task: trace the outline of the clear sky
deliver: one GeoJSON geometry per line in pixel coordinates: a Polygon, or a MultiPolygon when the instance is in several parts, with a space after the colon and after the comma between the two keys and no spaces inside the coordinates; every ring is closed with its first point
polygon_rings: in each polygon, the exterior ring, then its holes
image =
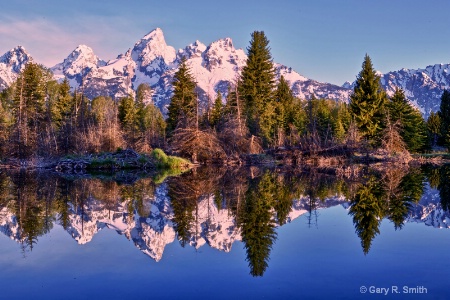
{"type": "Polygon", "coordinates": [[[148,32],[157,27],[162,28],[167,43],[179,49],[197,40],[207,44],[224,37],[231,37],[236,48],[247,48],[251,31],[264,30],[269,39],[274,61],[287,65],[308,78],[341,85],[346,80],[353,81],[360,69],[365,52],[370,55],[376,69],[385,72],[406,68],[418,68],[437,63],[450,63],[450,0],[440,0],[271,0],[186,1],[168,0],[164,1],[138,0],[78,0],[74,1],[58,0],[17,0],[11,1],[1,0],[0,17],[0,55],[18,45],[22,45],[38,62],[51,66],[62,61],[78,44],[85,44],[93,48],[95,53],[104,60],[109,60],[124,52],[148,32]]]}

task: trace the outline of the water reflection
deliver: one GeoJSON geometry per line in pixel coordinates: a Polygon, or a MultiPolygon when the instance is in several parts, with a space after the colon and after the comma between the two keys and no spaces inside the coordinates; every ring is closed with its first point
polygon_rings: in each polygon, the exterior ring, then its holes
{"type": "Polygon", "coordinates": [[[55,223],[61,226],[81,245],[90,242],[99,231],[107,228],[115,230],[133,242],[141,251],[157,261],[161,260],[166,246],[176,240],[184,247],[188,245],[197,248],[206,245],[228,253],[237,239],[243,242],[251,276],[262,276],[268,267],[272,248],[276,246],[276,227],[281,226],[305,214],[308,227],[319,224],[318,209],[339,205],[343,205],[351,216],[364,253],[369,253],[374,238],[380,234],[380,224],[383,219],[389,219],[395,228],[400,231],[406,222],[420,222],[437,227],[448,227],[450,194],[450,166],[438,167],[427,166],[422,168],[398,168],[392,169],[359,167],[358,172],[336,176],[325,170],[312,169],[301,172],[254,168],[246,169],[201,168],[161,182],[151,178],[140,178],[134,174],[123,174],[113,177],[102,175],[96,178],[63,177],[48,173],[22,172],[0,173],[0,231],[19,243],[24,254],[36,247],[40,237],[50,232],[55,223]]]}
{"type": "Polygon", "coordinates": [[[351,196],[349,214],[352,215],[356,232],[361,240],[361,245],[365,255],[369,252],[373,239],[380,233],[379,228],[381,221],[385,218],[391,220],[397,230],[402,228],[413,203],[416,204],[420,199],[423,193],[425,179],[423,173],[417,168],[404,169],[400,168],[391,169],[376,171],[371,170],[361,179],[360,184],[354,195],[351,196]]]}

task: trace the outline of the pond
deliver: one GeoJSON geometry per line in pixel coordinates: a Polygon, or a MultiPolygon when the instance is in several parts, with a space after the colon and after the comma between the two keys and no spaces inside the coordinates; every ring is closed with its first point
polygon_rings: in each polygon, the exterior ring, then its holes
{"type": "Polygon", "coordinates": [[[178,176],[168,177],[131,173],[74,175],[24,171],[0,173],[0,299],[180,299],[320,299],[324,298],[343,299],[388,297],[398,299],[446,299],[450,272],[450,212],[450,166],[395,167],[397,168],[352,166],[336,174],[326,169],[288,170],[277,168],[199,168],[178,176]]]}

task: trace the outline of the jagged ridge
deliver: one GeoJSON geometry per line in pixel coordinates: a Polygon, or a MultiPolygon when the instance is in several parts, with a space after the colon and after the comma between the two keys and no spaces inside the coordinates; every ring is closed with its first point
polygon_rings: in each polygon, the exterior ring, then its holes
{"type": "MultiPolygon", "coordinates": [[[[62,62],[51,68],[58,80],[68,78],[72,89],[82,89],[85,94],[91,98],[101,95],[107,95],[116,99],[128,95],[133,94],[139,84],[147,82],[153,89],[153,101],[164,111],[169,103],[172,92],[171,82],[182,57],[186,57],[192,73],[198,84],[198,94],[203,106],[214,99],[218,91],[226,95],[229,86],[237,79],[248,57],[243,50],[235,48],[231,38],[220,39],[207,46],[197,41],[177,51],[166,43],[162,30],[157,28],[146,35],[124,54],[120,54],[117,58],[106,62],[98,58],[88,46],[80,45],[62,62]]],[[[439,64],[421,69],[404,69],[380,75],[382,83],[388,94],[392,95],[397,87],[402,88],[410,101],[427,117],[431,111],[438,111],[442,92],[450,86],[450,64],[439,64]]],[[[327,98],[347,102],[354,83],[347,82],[342,86],[319,82],[305,77],[286,66],[274,62],[274,66],[278,78],[282,75],[286,78],[297,97],[308,99],[313,95],[318,98],[327,98]]],[[[4,54],[0,59],[0,90],[10,86],[26,63],[33,60],[24,48],[19,46],[4,54]]]]}

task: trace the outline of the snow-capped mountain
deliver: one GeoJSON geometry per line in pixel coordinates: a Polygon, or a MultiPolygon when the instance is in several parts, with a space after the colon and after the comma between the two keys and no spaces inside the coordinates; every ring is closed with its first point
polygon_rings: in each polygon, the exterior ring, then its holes
{"type": "Polygon", "coordinates": [[[79,45],[63,62],[58,64],[51,68],[52,71],[57,79],[60,80],[67,78],[72,88],[78,88],[82,83],[82,78],[92,70],[107,64],[104,61],[99,59],[91,48],[85,45],[79,45]]]}
{"type": "MultiPolygon", "coordinates": [[[[83,45],[78,46],[63,62],[51,68],[58,80],[67,77],[72,88],[80,90],[90,98],[102,95],[110,96],[116,99],[129,95],[133,95],[140,83],[148,83],[153,89],[152,100],[164,111],[169,103],[172,92],[172,81],[182,57],[185,57],[198,86],[197,92],[202,104],[213,101],[217,93],[226,94],[229,86],[235,82],[245,64],[247,57],[243,50],[235,48],[231,38],[224,38],[207,45],[197,41],[177,51],[167,44],[162,30],[157,28],[146,35],[127,51],[116,58],[106,62],[97,57],[90,47],[83,45]]],[[[449,88],[450,84],[449,64],[441,64],[415,70],[411,69],[404,69],[380,75],[382,83],[389,95],[393,94],[396,87],[402,88],[410,101],[427,117],[431,111],[438,111],[440,102],[440,97],[444,89],[449,88]]],[[[283,75],[293,89],[294,95],[303,99],[308,99],[313,95],[317,98],[326,98],[348,102],[354,83],[347,82],[342,86],[319,82],[302,76],[291,68],[274,62],[274,67],[278,78],[283,75]]],[[[9,86],[15,79],[26,63],[33,58],[20,46],[4,54],[0,59],[0,90],[9,86]]]]}
{"type": "Polygon", "coordinates": [[[402,70],[387,73],[381,76],[381,83],[389,95],[393,95],[397,86],[405,91],[405,96],[423,113],[425,117],[428,117],[431,112],[435,112],[439,110],[441,96],[444,90],[450,88],[450,64],[437,64],[432,66],[428,66],[424,69],[400,69],[402,70]]]}
{"type": "MultiPolygon", "coordinates": [[[[119,98],[133,93],[141,82],[149,84],[153,90],[153,100],[161,109],[168,106],[172,92],[171,83],[182,57],[186,58],[192,74],[196,81],[198,87],[197,92],[202,103],[212,102],[218,92],[226,94],[229,86],[236,81],[246,62],[247,56],[243,50],[235,48],[231,38],[220,39],[207,46],[197,41],[177,51],[172,47],[167,45],[162,30],[157,28],[135,43],[134,47],[123,54],[103,65],[71,59],[72,53],[66,60],[72,64],[61,72],[58,64],[52,69],[69,78],[74,75],[65,70],[85,70],[83,91],[89,97],[93,97],[106,94],[114,98],[119,98]],[[84,65],[93,67],[85,68],[84,65]]],[[[274,63],[277,76],[284,76],[293,89],[295,95],[302,98],[310,98],[313,94],[318,98],[329,98],[347,102],[350,90],[331,84],[318,82],[304,77],[288,67],[274,63]]],[[[79,81],[72,87],[79,87],[79,81]]],[[[82,76],[79,71],[78,78],[82,76]]]]}
{"type": "Polygon", "coordinates": [[[12,49],[0,57],[0,91],[8,87],[16,80],[18,75],[24,68],[27,63],[33,61],[31,57],[21,45],[17,47],[12,49]]]}
{"type": "MultiPolygon", "coordinates": [[[[148,83],[153,89],[153,101],[163,110],[169,104],[172,91],[171,83],[182,57],[185,57],[198,86],[197,92],[202,104],[213,101],[219,91],[224,95],[228,92],[228,87],[236,81],[246,61],[247,57],[243,50],[235,48],[231,38],[225,38],[214,42],[207,46],[197,41],[177,51],[166,43],[162,30],[157,28],[135,43],[133,47],[113,60],[106,62],[98,58],[88,46],[80,45],[62,62],[51,68],[55,75],[55,79],[62,80],[66,77],[73,89],[80,90],[90,98],[102,95],[110,96],[116,99],[129,95],[133,95],[140,83],[148,83]]],[[[347,101],[350,90],[335,85],[314,81],[303,76],[286,66],[274,63],[277,76],[283,75],[292,87],[295,95],[302,98],[310,98],[313,94],[318,98],[329,98],[343,101],[347,101]]],[[[5,88],[11,84],[26,62],[22,60],[23,64],[14,70],[5,70],[8,79],[1,89],[5,88]]],[[[0,72],[4,69],[0,67],[0,72]]]]}
{"type": "MultiPolygon", "coordinates": [[[[441,96],[444,90],[450,88],[450,64],[437,64],[432,66],[428,66],[423,69],[403,69],[396,71],[392,71],[385,74],[378,72],[383,87],[386,91],[389,97],[395,93],[396,88],[401,88],[405,93],[405,95],[413,105],[421,111],[425,118],[427,118],[431,112],[435,112],[439,110],[441,96]]],[[[351,83],[347,81],[342,86],[343,88],[350,89],[354,88],[355,82],[351,83]]]]}

